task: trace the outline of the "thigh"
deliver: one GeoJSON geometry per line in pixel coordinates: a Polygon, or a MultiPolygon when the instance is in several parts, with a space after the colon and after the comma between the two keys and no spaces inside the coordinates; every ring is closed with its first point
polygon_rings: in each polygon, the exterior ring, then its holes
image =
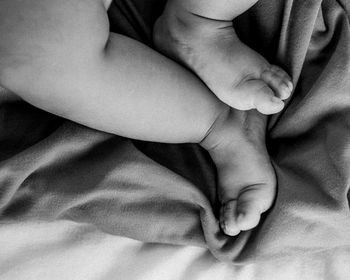
{"type": "Polygon", "coordinates": [[[109,26],[106,8],[107,2],[103,0],[2,0],[0,3],[0,70],[16,68],[27,65],[35,61],[49,57],[53,55],[57,55],[64,60],[70,62],[73,57],[76,59],[90,57],[92,53],[97,53],[103,50],[109,37],[109,26]]]}

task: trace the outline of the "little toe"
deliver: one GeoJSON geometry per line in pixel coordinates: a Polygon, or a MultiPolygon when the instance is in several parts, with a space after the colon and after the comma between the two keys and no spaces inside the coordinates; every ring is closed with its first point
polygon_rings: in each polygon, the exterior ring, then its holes
{"type": "Polygon", "coordinates": [[[222,205],[221,209],[220,218],[220,224],[221,228],[225,233],[226,234],[230,236],[235,236],[239,234],[241,230],[237,227],[236,222],[236,216],[237,200],[230,200],[222,205]]]}
{"type": "Polygon", "coordinates": [[[283,79],[287,84],[287,85],[291,92],[292,91],[294,87],[293,84],[291,77],[280,67],[275,65],[271,65],[270,68],[271,71],[275,73],[283,79]]]}
{"type": "Polygon", "coordinates": [[[284,100],[290,97],[291,94],[293,89],[293,85],[290,78],[289,77],[282,69],[276,66],[271,66],[268,70],[264,71],[261,75],[261,79],[267,83],[273,90],[276,96],[284,100]]]}

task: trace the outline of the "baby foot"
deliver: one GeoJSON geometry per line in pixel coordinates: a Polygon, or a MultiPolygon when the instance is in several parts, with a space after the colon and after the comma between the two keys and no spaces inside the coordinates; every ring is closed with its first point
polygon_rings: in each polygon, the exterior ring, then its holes
{"type": "Polygon", "coordinates": [[[154,27],[154,43],[159,50],[170,57],[184,64],[196,73],[220,100],[232,107],[241,110],[255,109],[264,114],[273,114],[282,110],[284,106],[284,100],[290,96],[293,86],[290,78],[284,70],[277,66],[269,64],[265,59],[240,41],[230,21],[219,21],[205,18],[189,13],[175,13],[173,8],[165,10],[163,14],[157,21],[154,27]]]}
{"type": "Polygon", "coordinates": [[[261,214],[270,208],[276,195],[276,177],[267,152],[265,142],[266,117],[255,111],[239,111],[232,109],[228,109],[218,118],[201,144],[210,154],[216,165],[218,174],[218,195],[221,203],[220,220],[220,225],[225,234],[233,236],[239,234],[240,232],[254,228],[259,222],[261,214]]]}

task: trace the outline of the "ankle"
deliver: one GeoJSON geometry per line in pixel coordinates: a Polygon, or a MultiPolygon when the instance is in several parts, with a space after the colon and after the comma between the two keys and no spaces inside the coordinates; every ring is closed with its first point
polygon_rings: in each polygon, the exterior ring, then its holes
{"type": "Polygon", "coordinates": [[[231,138],[229,135],[233,133],[230,133],[235,130],[232,120],[234,120],[233,116],[234,112],[231,107],[226,106],[216,118],[212,124],[199,144],[205,149],[209,152],[215,150],[218,146],[222,146],[225,142],[231,138]]]}
{"type": "Polygon", "coordinates": [[[254,110],[248,111],[242,111],[236,110],[230,107],[227,107],[219,114],[199,144],[211,154],[218,154],[221,156],[225,156],[225,149],[236,146],[243,142],[251,141],[255,143],[255,145],[265,145],[267,117],[254,110]]]}

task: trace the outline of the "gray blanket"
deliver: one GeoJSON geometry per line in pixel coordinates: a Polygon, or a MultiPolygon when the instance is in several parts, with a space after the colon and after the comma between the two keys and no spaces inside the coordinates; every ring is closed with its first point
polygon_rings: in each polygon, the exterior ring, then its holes
{"type": "MultiPolygon", "coordinates": [[[[219,259],[239,263],[252,262],[350,246],[349,187],[350,183],[350,5],[347,0],[261,0],[254,7],[233,22],[242,40],[274,63],[281,65],[292,75],[296,88],[284,111],[269,120],[267,145],[278,177],[278,192],[274,205],[265,215],[257,228],[234,237],[225,236],[220,230],[217,218],[219,205],[216,193],[216,170],[208,154],[195,144],[170,145],[132,141],[124,138],[96,131],[46,113],[12,97],[6,90],[0,90],[0,224],[37,220],[49,221],[62,219],[93,225],[105,232],[149,242],[196,245],[206,247],[219,259]]],[[[162,10],[165,0],[118,0],[113,3],[109,13],[112,31],[130,36],[151,46],[151,33],[153,22],[162,10]]]]}

